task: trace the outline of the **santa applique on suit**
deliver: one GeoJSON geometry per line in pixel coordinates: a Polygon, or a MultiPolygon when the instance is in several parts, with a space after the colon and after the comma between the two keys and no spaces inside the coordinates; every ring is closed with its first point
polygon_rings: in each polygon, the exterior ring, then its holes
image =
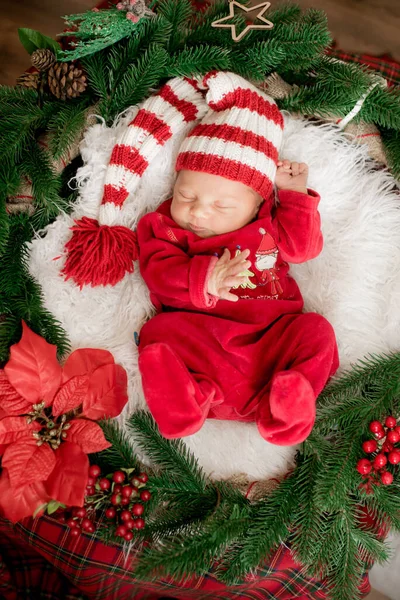
{"type": "Polygon", "coordinates": [[[256,252],[255,268],[261,272],[260,283],[262,285],[269,283],[271,287],[271,294],[275,296],[281,295],[283,291],[282,287],[279,282],[278,270],[275,267],[278,255],[278,248],[273,237],[262,228],[258,229],[262,237],[260,244],[256,252]]]}

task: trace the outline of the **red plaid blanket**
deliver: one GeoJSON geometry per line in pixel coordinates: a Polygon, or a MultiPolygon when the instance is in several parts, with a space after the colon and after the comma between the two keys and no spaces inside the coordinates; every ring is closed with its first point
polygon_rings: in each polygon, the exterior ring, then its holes
{"type": "MultiPolygon", "coordinates": [[[[126,600],[134,598],[138,600],[159,600],[163,598],[175,598],[181,600],[220,600],[224,599],[283,600],[324,600],[326,596],[326,587],[323,582],[305,576],[300,565],[294,561],[289,549],[282,546],[268,563],[240,585],[227,587],[216,579],[211,573],[201,578],[194,578],[178,585],[170,579],[164,579],[149,583],[136,582],[132,574],[133,557],[125,557],[119,545],[105,545],[91,535],[83,535],[77,539],[69,536],[67,527],[49,516],[38,519],[25,521],[13,527],[8,521],[0,520],[0,597],[6,600],[38,599],[55,600],[84,600],[88,598],[98,600],[126,600]]],[[[371,588],[366,574],[361,585],[361,593],[366,596],[371,588]]]]}

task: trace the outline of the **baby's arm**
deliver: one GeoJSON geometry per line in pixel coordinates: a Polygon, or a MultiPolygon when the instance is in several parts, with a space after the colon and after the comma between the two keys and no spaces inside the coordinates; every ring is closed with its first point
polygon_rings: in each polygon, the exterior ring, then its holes
{"type": "Polygon", "coordinates": [[[316,257],[322,251],[323,241],[321,229],[321,222],[318,207],[320,197],[316,192],[307,189],[308,166],[304,163],[300,163],[285,160],[279,161],[275,183],[277,188],[279,201],[273,222],[276,232],[276,240],[283,259],[293,263],[301,263],[316,257]]]}
{"type": "Polygon", "coordinates": [[[242,277],[237,274],[242,272],[247,264],[245,253],[231,260],[224,254],[219,260],[217,256],[203,255],[198,255],[191,257],[176,243],[157,236],[154,232],[154,223],[158,216],[156,212],[144,217],[139,223],[137,231],[139,248],[140,271],[151,293],[155,295],[162,304],[182,308],[190,304],[203,309],[214,307],[220,298],[237,301],[237,297],[229,293],[229,289],[238,283],[242,283],[242,277]]]}

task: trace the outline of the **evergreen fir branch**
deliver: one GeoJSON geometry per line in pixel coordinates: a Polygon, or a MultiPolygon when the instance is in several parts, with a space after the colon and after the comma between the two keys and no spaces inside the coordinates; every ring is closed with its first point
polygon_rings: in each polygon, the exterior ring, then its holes
{"type": "Polygon", "coordinates": [[[368,507],[375,517],[377,522],[382,525],[387,529],[392,528],[397,531],[400,531],[400,485],[395,481],[389,486],[373,486],[372,490],[373,494],[366,494],[365,491],[359,490],[359,496],[363,504],[368,507]]]}
{"type": "Polygon", "coordinates": [[[241,512],[237,514],[227,514],[225,507],[221,506],[214,516],[207,520],[199,532],[191,536],[177,536],[170,540],[166,540],[161,547],[145,547],[140,557],[134,572],[135,578],[146,579],[151,575],[167,574],[179,581],[186,579],[192,575],[201,575],[209,571],[215,561],[224,555],[227,548],[233,541],[242,538],[248,526],[249,520],[248,515],[241,512]]]}
{"type": "Polygon", "coordinates": [[[0,85],[0,112],[2,113],[3,108],[8,105],[8,106],[12,107],[17,105],[34,106],[37,104],[38,95],[37,91],[22,86],[18,86],[12,87],[8,86],[0,85]]]}
{"type": "Polygon", "coordinates": [[[386,156],[388,160],[388,163],[394,177],[400,180],[400,131],[393,130],[382,127],[379,128],[384,147],[386,156]]]}
{"type": "MultiPolygon", "coordinates": [[[[252,74],[252,79],[263,81],[268,74],[277,69],[280,64],[285,60],[286,54],[281,44],[275,40],[268,40],[254,45],[254,46],[247,48],[244,54],[247,60],[249,72],[251,67],[252,74]]],[[[233,65],[235,64],[233,60],[233,65]]]]}
{"type": "MultiPolygon", "coordinates": [[[[27,272],[26,267],[28,255],[26,242],[30,241],[33,235],[33,230],[30,223],[29,216],[25,213],[8,216],[9,226],[9,236],[0,261],[0,293],[4,303],[7,298],[18,296],[24,297],[24,290],[27,272]]],[[[4,306],[0,312],[4,312],[4,306]]]]}
{"type": "Polygon", "coordinates": [[[61,213],[68,209],[68,205],[64,199],[60,197],[61,183],[61,177],[53,172],[49,154],[34,141],[29,144],[27,144],[23,154],[23,163],[24,173],[32,183],[34,202],[36,209],[32,218],[32,225],[37,230],[43,228],[51,222],[61,213]]]}
{"type": "Polygon", "coordinates": [[[9,220],[8,215],[6,211],[6,195],[0,188],[0,261],[2,253],[6,250],[9,234],[9,220]]]}
{"type": "Polygon", "coordinates": [[[166,471],[172,478],[185,479],[192,489],[203,493],[208,483],[206,476],[193,455],[188,449],[182,440],[168,440],[160,435],[157,426],[149,413],[142,411],[138,411],[132,415],[128,421],[129,426],[132,430],[137,442],[155,466],[166,471]]]}
{"type": "Polygon", "coordinates": [[[151,87],[158,87],[160,80],[164,74],[168,59],[168,54],[165,49],[157,45],[151,45],[135,64],[130,65],[127,69],[119,85],[117,85],[108,102],[106,112],[108,120],[112,119],[118,114],[130,106],[137,104],[148,94],[151,87]]]}
{"type": "Polygon", "coordinates": [[[301,18],[302,12],[300,5],[289,3],[288,4],[284,4],[273,9],[267,12],[268,20],[274,23],[274,27],[283,24],[292,24],[296,22],[301,18]]]}
{"type": "MultiPolygon", "coordinates": [[[[88,79],[88,86],[103,102],[107,101],[110,92],[109,85],[109,71],[106,66],[107,51],[103,51],[94,54],[88,57],[84,58],[81,62],[86,72],[88,79]]],[[[100,106],[104,106],[102,102],[100,106]]]]}
{"type": "Polygon", "coordinates": [[[400,90],[397,85],[389,88],[384,88],[378,85],[369,93],[365,101],[361,110],[357,116],[357,119],[375,123],[379,126],[389,129],[400,131],[400,90]]]}
{"type": "Polygon", "coordinates": [[[352,534],[358,548],[359,557],[362,562],[371,567],[375,561],[381,564],[387,561],[390,557],[390,553],[388,548],[384,541],[379,539],[376,534],[371,531],[364,530],[360,527],[355,527],[352,534]]]}
{"type": "Polygon", "coordinates": [[[64,103],[63,109],[51,118],[48,124],[49,140],[49,149],[52,155],[55,160],[68,156],[68,152],[70,148],[76,141],[79,137],[84,127],[86,118],[86,110],[89,103],[89,99],[86,95],[77,101],[68,103],[64,103]]]}
{"type": "Polygon", "coordinates": [[[139,469],[139,463],[128,435],[115,420],[106,419],[99,422],[107,441],[111,443],[111,447],[93,456],[93,461],[101,467],[104,472],[108,472],[113,470],[122,468],[129,469],[139,469]]]}
{"type": "Polygon", "coordinates": [[[204,74],[211,70],[228,70],[230,67],[230,54],[228,50],[217,46],[210,46],[201,45],[194,47],[186,47],[181,51],[171,56],[170,61],[167,66],[168,76],[171,77],[177,76],[190,77],[204,74]]]}
{"type": "Polygon", "coordinates": [[[218,571],[219,577],[229,585],[239,583],[245,575],[256,568],[262,562],[283,542],[288,538],[291,525],[297,505],[296,485],[297,481],[297,470],[291,476],[281,482],[278,488],[274,490],[265,498],[251,505],[250,518],[245,537],[233,546],[229,553],[222,561],[218,571]]]}
{"type": "MultiPolygon", "coordinates": [[[[217,45],[228,48],[233,50],[237,45],[242,50],[243,42],[236,43],[232,41],[231,31],[225,29],[213,28],[212,25],[213,22],[227,16],[227,6],[225,0],[217,0],[210,4],[206,11],[193,17],[188,25],[188,30],[186,40],[186,44],[194,45],[201,44],[217,45]]],[[[230,22],[235,23],[240,27],[245,25],[244,17],[238,13],[230,22]]]]}
{"type": "Polygon", "coordinates": [[[189,25],[194,10],[191,0],[180,0],[177,3],[176,0],[159,0],[156,7],[157,13],[161,15],[164,19],[170,23],[171,31],[168,48],[170,52],[174,52],[184,41],[185,37],[186,29],[189,25]]]}

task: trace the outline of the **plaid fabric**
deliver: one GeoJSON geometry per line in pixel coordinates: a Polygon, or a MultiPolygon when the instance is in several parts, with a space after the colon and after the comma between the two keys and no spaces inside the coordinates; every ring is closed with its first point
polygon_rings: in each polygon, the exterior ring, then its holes
{"type": "MultiPolygon", "coordinates": [[[[44,517],[34,520],[27,520],[13,527],[8,521],[0,520],[0,592],[6,600],[30,598],[77,600],[127,600],[133,598],[137,600],[158,600],[165,598],[208,600],[236,599],[271,600],[326,600],[326,586],[321,582],[303,575],[300,565],[294,561],[289,550],[283,545],[267,564],[240,585],[227,587],[210,574],[178,584],[167,578],[150,583],[136,582],[132,574],[133,557],[125,558],[120,545],[105,545],[92,535],[83,535],[77,539],[69,537],[67,527],[51,517],[44,517]]],[[[371,591],[367,575],[363,579],[361,591],[364,596],[371,591]]]]}

